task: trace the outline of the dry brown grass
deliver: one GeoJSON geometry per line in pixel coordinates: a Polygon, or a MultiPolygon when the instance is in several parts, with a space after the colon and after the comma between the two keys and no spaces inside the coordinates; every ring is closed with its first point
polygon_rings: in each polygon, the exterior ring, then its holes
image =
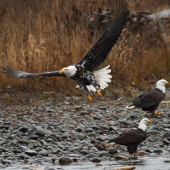
{"type": "MultiPolygon", "coordinates": [[[[98,16],[93,16],[96,20],[89,25],[88,17],[92,12],[97,11],[99,7],[106,10],[111,10],[115,9],[117,0],[86,0],[82,1],[78,0],[69,1],[67,0],[14,0],[0,0],[0,66],[5,66],[7,65],[19,70],[24,70],[30,72],[35,72],[50,71],[60,69],[63,67],[77,62],[91,46],[109,24],[101,23],[97,17],[98,16]]],[[[168,46],[170,43],[170,36],[167,31],[164,38],[162,32],[159,27],[155,29],[153,24],[150,30],[145,24],[141,30],[136,32],[136,28],[130,28],[125,29],[119,41],[110,53],[108,58],[102,66],[109,64],[111,64],[113,79],[110,89],[116,86],[121,87],[129,87],[133,81],[137,87],[143,87],[147,80],[153,79],[153,75],[158,78],[167,78],[170,67],[170,50],[168,46]]],[[[0,87],[11,86],[26,87],[41,90],[57,89],[62,92],[69,93],[75,87],[76,83],[71,83],[74,81],[63,78],[59,78],[55,80],[40,78],[25,80],[15,80],[7,78],[3,75],[0,75],[0,87]],[[67,82],[71,82],[70,86],[67,82]]],[[[146,1],[136,0],[130,0],[128,3],[129,7],[132,12],[139,11],[143,11],[147,10],[153,12],[159,11],[161,9],[167,8],[168,4],[168,0],[150,0],[146,1]]],[[[74,89],[75,94],[79,92],[74,89]]]]}

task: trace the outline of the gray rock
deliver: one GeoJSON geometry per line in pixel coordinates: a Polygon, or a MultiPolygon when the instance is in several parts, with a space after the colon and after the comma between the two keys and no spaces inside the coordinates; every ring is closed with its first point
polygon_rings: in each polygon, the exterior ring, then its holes
{"type": "Polygon", "coordinates": [[[92,162],[98,163],[101,162],[101,159],[96,157],[92,158],[89,160],[92,162]]]}
{"type": "Polygon", "coordinates": [[[170,124],[163,124],[161,125],[165,128],[170,128],[170,124]]]}
{"type": "Polygon", "coordinates": [[[165,144],[169,145],[170,143],[170,141],[168,139],[164,138],[163,141],[165,144]]]}
{"type": "Polygon", "coordinates": [[[37,135],[42,137],[45,136],[45,130],[40,127],[41,126],[35,126],[37,127],[33,127],[28,133],[28,136],[31,137],[34,135],[37,135]]]}
{"type": "Polygon", "coordinates": [[[56,168],[48,166],[49,167],[45,167],[44,170],[56,170],[56,168]]]}
{"type": "Polygon", "coordinates": [[[163,152],[162,149],[154,149],[153,152],[156,153],[162,153],[163,152]]]}
{"type": "Polygon", "coordinates": [[[87,156],[87,158],[92,158],[96,157],[96,154],[89,153],[87,156]]]}
{"type": "Polygon", "coordinates": [[[68,165],[72,163],[73,162],[71,158],[63,156],[64,157],[60,157],[59,160],[59,164],[62,165],[68,165]]]}
{"type": "Polygon", "coordinates": [[[101,130],[105,130],[108,131],[109,130],[109,126],[105,125],[101,125],[99,126],[101,130]]]}
{"type": "Polygon", "coordinates": [[[79,139],[80,140],[81,140],[85,139],[85,135],[83,134],[76,134],[75,137],[79,139]]]}
{"type": "Polygon", "coordinates": [[[87,128],[83,131],[88,132],[93,132],[93,129],[91,128],[87,128]]]}
{"type": "Polygon", "coordinates": [[[86,150],[81,150],[80,153],[84,155],[86,155],[90,153],[86,150]]]}
{"type": "Polygon", "coordinates": [[[100,161],[108,161],[108,157],[104,156],[103,155],[100,159],[102,160],[100,161]]]}
{"type": "Polygon", "coordinates": [[[127,125],[131,124],[129,121],[125,120],[118,120],[118,123],[121,124],[127,125]]]}
{"type": "Polygon", "coordinates": [[[117,150],[112,147],[108,149],[108,153],[113,155],[114,154],[118,153],[117,150]]]}
{"type": "Polygon", "coordinates": [[[87,110],[83,111],[80,111],[80,113],[83,117],[83,115],[88,115],[89,113],[89,111],[85,111],[87,110]]]}
{"type": "Polygon", "coordinates": [[[95,114],[93,117],[94,120],[101,120],[103,116],[100,114],[95,114]]]}
{"type": "Polygon", "coordinates": [[[37,154],[38,153],[34,150],[29,149],[25,151],[25,155],[26,154],[30,156],[36,156],[37,154]]]}
{"type": "Polygon", "coordinates": [[[100,107],[99,110],[106,111],[107,110],[106,107],[100,107]]]}
{"type": "Polygon", "coordinates": [[[116,156],[115,154],[115,159],[116,161],[121,160],[128,160],[128,157],[124,155],[118,154],[116,156]]]}
{"type": "Polygon", "coordinates": [[[17,142],[23,144],[29,144],[31,142],[29,140],[25,139],[21,139],[17,142]]]}
{"type": "Polygon", "coordinates": [[[101,158],[102,156],[111,157],[111,153],[110,155],[107,151],[102,151],[98,152],[98,153],[101,158]]]}
{"type": "Polygon", "coordinates": [[[165,163],[170,163],[170,159],[168,160],[164,160],[165,163]]]}
{"type": "Polygon", "coordinates": [[[46,110],[49,114],[51,112],[52,113],[56,112],[54,110],[48,107],[47,106],[46,110]]]}
{"type": "Polygon", "coordinates": [[[19,130],[20,132],[25,133],[29,130],[28,129],[27,127],[21,127],[19,130]]]}
{"type": "Polygon", "coordinates": [[[160,131],[156,130],[149,130],[147,133],[147,134],[156,135],[160,133],[160,131]]]}
{"type": "Polygon", "coordinates": [[[165,132],[162,137],[162,138],[166,138],[170,137],[170,132],[165,132]]]}

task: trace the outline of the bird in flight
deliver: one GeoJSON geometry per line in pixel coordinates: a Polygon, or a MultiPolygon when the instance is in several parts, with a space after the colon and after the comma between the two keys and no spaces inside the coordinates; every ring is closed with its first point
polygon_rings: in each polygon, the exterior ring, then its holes
{"type": "Polygon", "coordinates": [[[75,80],[76,81],[78,85],[76,86],[79,87],[87,96],[89,101],[92,103],[93,99],[89,94],[89,92],[92,91],[97,92],[98,96],[102,96],[101,90],[107,87],[109,82],[111,82],[111,80],[109,80],[113,77],[109,74],[111,71],[108,66],[105,67],[99,70],[93,71],[101,64],[102,64],[107,57],[108,54],[111,50],[113,46],[117,41],[120,36],[123,29],[125,25],[128,20],[129,10],[127,9],[127,5],[125,1],[119,0],[120,7],[119,11],[110,26],[89,50],[85,54],[81,60],[76,64],[65,67],[60,70],[49,72],[33,73],[29,73],[27,72],[14,70],[14,69],[7,66],[6,67],[2,67],[3,71],[7,76],[18,79],[25,78],[30,78],[42,76],[49,76],[47,77],[55,76],[68,77],[75,80]]]}

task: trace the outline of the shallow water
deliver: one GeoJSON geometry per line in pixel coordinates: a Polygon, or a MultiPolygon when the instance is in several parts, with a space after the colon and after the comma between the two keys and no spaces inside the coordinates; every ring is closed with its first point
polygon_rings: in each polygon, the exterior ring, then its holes
{"type": "Polygon", "coordinates": [[[98,167],[97,164],[90,162],[79,163],[73,164],[67,166],[63,166],[55,165],[57,166],[46,165],[48,166],[42,167],[44,166],[37,166],[37,168],[29,167],[29,165],[17,165],[10,167],[4,169],[7,170],[21,170],[25,169],[34,170],[44,170],[45,168],[45,167],[52,167],[59,170],[109,170],[114,168],[112,167],[121,166],[134,166],[137,168],[134,170],[170,170],[170,157],[164,157],[156,156],[154,157],[140,157],[136,160],[120,161],[115,161],[113,162],[109,161],[101,162],[98,167]],[[168,163],[164,162],[168,160],[169,161],[168,163]]]}

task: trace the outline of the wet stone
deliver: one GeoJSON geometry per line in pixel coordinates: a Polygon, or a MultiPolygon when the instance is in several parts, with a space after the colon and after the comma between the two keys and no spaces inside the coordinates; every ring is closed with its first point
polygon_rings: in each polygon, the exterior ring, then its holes
{"type": "Polygon", "coordinates": [[[101,114],[97,114],[93,116],[93,119],[96,120],[101,120],[103,116],[101,114]]]}
{"type": "Polygon", "coordinates": [[[92,158],[89,160],[92,162],[98,163],[101,162],[101,159],[96,157],[92,158]]]}
{"type": "Polygon", "coordinates": [[[108,153],[113,155],[114,154],[118,153],[117,150],[112,147],[108,149],[108,153]]]}
{"type": "Polygon", "coordinates": [[[156,153],[162,153],[163,152],[162,149],[154,149],[153,152],[156,153]]]}
{"type": "Polygon", "coordinates": [[[163,141],[165,144],[169,145],[170,143],[170,141],[169,140],[164,138],[163,141]]]}
{"type": "Polygon", "coordinates": [[[165,128],[170,128],[170,124],[163,124],[161,125],[165,128]]]}
{"type": "Polygon", "coordinates": [[[170,163],[170,159],[168,160],[164,160],[165,163],[170,163]]]}
{"type": "Polygon", "coordinates": [[[27,127],[21,127],[19,130],[20,132],[25,133],[29,130],[28,129],[27,127]]]}
{"type": "Polygon", "coordinates": [[[28,138],[35,140],[36,140],[40,137],[37,135],[33,135],[28,138]]]}
{"type": "Polygon", "coordinates": [[[68,165],[72,163],[73,162],[71,158],[67,157],[60,157],[59,160],[59,164],[62,165],[68,165]]]}
{"type": "Polygon", "coordinates": [[[43,130],[40,126],[35,126],[37,127],[33,127],[28,133],[28,136],[31,137],[34,135],[37,135],[42,137],[46,135],[45,134],[44,128],[43,130]]]}
{"type": "Polygon", "coordinates": [[[26,154],[30,156],[36,156],[37,154],[38,153],[34,150],[29,149],[25,151],[26,154]]]}
{"type": "Polygon", "coordinates": [[[149,130],[147,133],[147,134],[156,135],[160,133],[160,131],[156,130],[149,130]]]}
{"type": "Polygon", "coordinates": [[[80,153],[84,155],[86,155],[90,153],[86,150],[81,150],[80,153]]]}
{"type": "Polygon", "coordinates": [[[106,111],[108,109],[105,107],[100,107],[99,110],[106,111]]]}
{"type": "Polygon", "coordinates": [[[119,154],[115,155],[115,160],[118,160],[116,161],[121,160],[128,160],[128,157],[124,155],[120,155],[119,154]]]}
{"type": "Polygon", "coordinates": [[[165,132],[162,137],[162,138],[166,138],[170,137],[170,132],[165,132]]]}
{"type": "Polygon", "coordinates": [[[111,157],[111,153],[110,155],[109,153],[105,151],[100,151],[102,152],[98,152],[99,156],[102,157],[102,156],[111,157]]]}
{"type": "Polygon", "coordinates": [[[125,120],[118,120],[118,123],[121,124],[127,125],[131,124],[129,121],[125,120]]]}
{"type": "Polygon", "coordinates": [[[89,111],[80,111],[80,115],[84,116],[82,115],[88,115],[89,113],[89,111]]]}
{"type": "Polygon", "coordinates": [[[80,140],[81,140],[85,139],[85,135],[83,134],[76,134],[75,137],[79,139],[80,140]]]}
{"type": "Polygon", "coordinates": [[[83,131],[88,132],[93,132],[93,129],[91,128],[87,128],[83,131]]]}
{"type": "Polygon", "coordinates": [[[44,170],[56,170],[56,168],[48,166],[49,167],[45,167],[44,170]]]}
{"type": "Polygon", "coordinates": [[[96,157],[96,154],[93,154],[91,153],[87,155],[87,158],[92,158],[96,157]]]}

